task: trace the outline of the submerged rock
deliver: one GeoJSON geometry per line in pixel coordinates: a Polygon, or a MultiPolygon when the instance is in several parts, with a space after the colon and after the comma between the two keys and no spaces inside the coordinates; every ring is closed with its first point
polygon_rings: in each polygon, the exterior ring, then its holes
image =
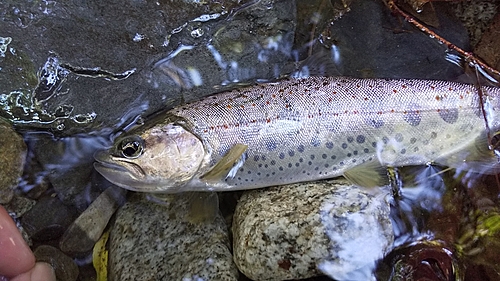
{"type": "Polygon", "coordinates": [[[149,200],[146,194],[135,194],[127,203],[118,210],[115,223],[112,227],[108,243],[109,249],[108,280],[112,281],[143,280],[238,280],[238,271],[233,263],[230,251],[227,229],[223,219],[218,213],[213,222],[193,224],[188,221],[188,206],[186,197],[176,196],[170,196],[168,202],[158,202],[149,200]]]}
{"type": "Polygon", "coordinates": [[[21,223],[28,234],[33,240],[42,241],[47,241],[56,239],[60,237],[74,220],[77,214],[76,208],[65,205],[55,196],[45,196],[40,199],[31,209],[22,216],[21,223]]]}
{"type": "Polygon", "coordinates": [[[83,253],[91,251],[95,244],[101,236],[111,217],[115,212],[119,206],[123,204],[125,200],[126,190],[115,186],[111,186],[104,191],[70,226],[63,235],[59,245],[62,252],[70,254],[83,253]]]}
{"type": "Polygon", "coordinates": [[[12,199],[14,194],[14,190],[22,174],[26,156],[26,146],[21,136],[16,133],[7,122],[3,121],[0,117],[0,163],[2,163],[0,170],[0,204],[8,204],[12,199]]]}
{"type": "Polygon", "coordinates": [[[325,273],[336,280],[370,280],[375,261],[382,258],[392,244],[393,236],[386,193],[376,195],[370,194],[367,190],[354,186],[342,178],[312,183],[303,183],[246,192],[239,201],[234,215],[233,228],[234,239],[233,244],[234,260],[240,271],[253,280],[282,280],[307,278],[325,273]]]}
{"type": "Polygon", "coordinates": [[[56,248],[46,245],[42,245],[37,247],[34,253],[37,262],[45,262],[51,265],[55,272],[58,281],[73,281],[77,280],[79,273],[78,267],[74,261],[56,248]]]}

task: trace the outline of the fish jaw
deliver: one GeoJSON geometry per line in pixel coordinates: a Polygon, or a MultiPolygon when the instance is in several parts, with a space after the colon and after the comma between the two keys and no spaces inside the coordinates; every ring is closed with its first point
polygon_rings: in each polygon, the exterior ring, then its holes
{"type": "Polygon", "coordinates": [[[158,190],[158,186],[162,183],[152,181],[150,178],[149,181],[140,167],[133,163],[127,163],[127,162],[114,159],[115,157],[111,156],[107,150],[97,151],[94,156],[95,161],[94,164],[94,168],[105,178],[112,183],[120,187],[133,191],[154,192],[158,190]]]}

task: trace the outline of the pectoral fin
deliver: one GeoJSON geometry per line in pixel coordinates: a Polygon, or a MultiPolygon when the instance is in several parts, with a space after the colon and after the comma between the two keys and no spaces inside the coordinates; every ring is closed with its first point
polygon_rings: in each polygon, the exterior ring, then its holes
{"type": "Polygon", "coordinates": [[[186,217],[187,221],[193,224],[208,223],[213,222],[218,213],[219,209],[218,198],[217,193],[213,192],[190,192],[186,194],[188,202],[188,213],[186,217]]]}
{"type": "Polygon", "coordinates": [[[205,182],[219,182],[228,178],[234,177],[238,169],[242,166],[246,159],[246,155],[245,151],[247,150],[248,146],[243,144],[237,144],[232,147],[220,161],[209,171],[199,179],[205,182]]]}
{"type": "Polygon", "coordinates": [[[371,188],[380,186],[384,186],[389,184],[389,179],[387,173],[387,169],[380,164],[379,162],[375,161],[366,162],[350,169],[344,172],[344,177],[346,178],[354,184],[362,187],[371,188]]]}

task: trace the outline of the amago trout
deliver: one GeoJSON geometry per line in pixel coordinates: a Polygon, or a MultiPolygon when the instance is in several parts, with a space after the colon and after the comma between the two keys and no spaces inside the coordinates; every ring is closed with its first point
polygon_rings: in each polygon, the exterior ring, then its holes
{"type": "Polygon", "coordinates": [[[219,191],[248,189],[335,177],[343,175],[358,185],[373,186],[384,184],[387,166],[435,164],[485,173],[492,173],[499,162],[487,138],[488,126],[492,135],[500,129],[500,88],[484,87],[482,100],[473,85],[438,81],[412,80],[358,79],[341,77],[309,77],[253,86],[222,93],[173,109],[118,138],[112,150],[95,153],[95,168],[107,179],[118,186],[137,191],[173,193],[188,191],[219,191]]]}

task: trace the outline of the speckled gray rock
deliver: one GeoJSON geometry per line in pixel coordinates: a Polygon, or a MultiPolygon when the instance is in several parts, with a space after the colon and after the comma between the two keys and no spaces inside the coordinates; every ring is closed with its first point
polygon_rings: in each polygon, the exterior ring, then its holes
{"type": "Polygon", "coordinates": [[[313,183],[304,183],[245,192],[236,208],[233,224],[233,242],[234,260],[240,271],[253,280],[282,280],[308,278],[324,273],[337,280],[370,280],[376,259],[382,258],[393,242],[393,234],[389,214],[390,209],[387,200],[387,192],[378,192],[378,195],[370,195],[367,190],[351,185],[344,178],[313,183]]]}
{"type": "Polygon", "coordinates": [[[131,199],[117,211],[116,220],[111,230],[108,244],[109,248],[108,281],[147,280],[238,280],[238,272],[233,262],[229,247],[228,233],[223,218],[218,214],[212,223],[192,224],[186,221],[187,209],[186,199],[178,196],[172,197],[168,203],[161,203],[150,200],[144,194],[135,194],[131,199]]]}
{"type": "Polygon", "coordinates": [[[0,163],[3,163],[0,167],[0,204],[8,204],[13,197],[14,193],[13,191],[17,184],[22,173],[26,157],[26,146],[21,136],[20,136],[13,130],[9,124],[0,118],[0,163]]]}
{"type": "Polygon", "coordinates": [[[80,253],[84,253],[90,251],[101,236],[109,221],[109,220],[118,208],[121,205],[125,202],[126,190],[123,189],[116,186],[110,186],[73,222],[63,235],[60,241],[59,246],[62,251],[70,255],[80,253]]]}

